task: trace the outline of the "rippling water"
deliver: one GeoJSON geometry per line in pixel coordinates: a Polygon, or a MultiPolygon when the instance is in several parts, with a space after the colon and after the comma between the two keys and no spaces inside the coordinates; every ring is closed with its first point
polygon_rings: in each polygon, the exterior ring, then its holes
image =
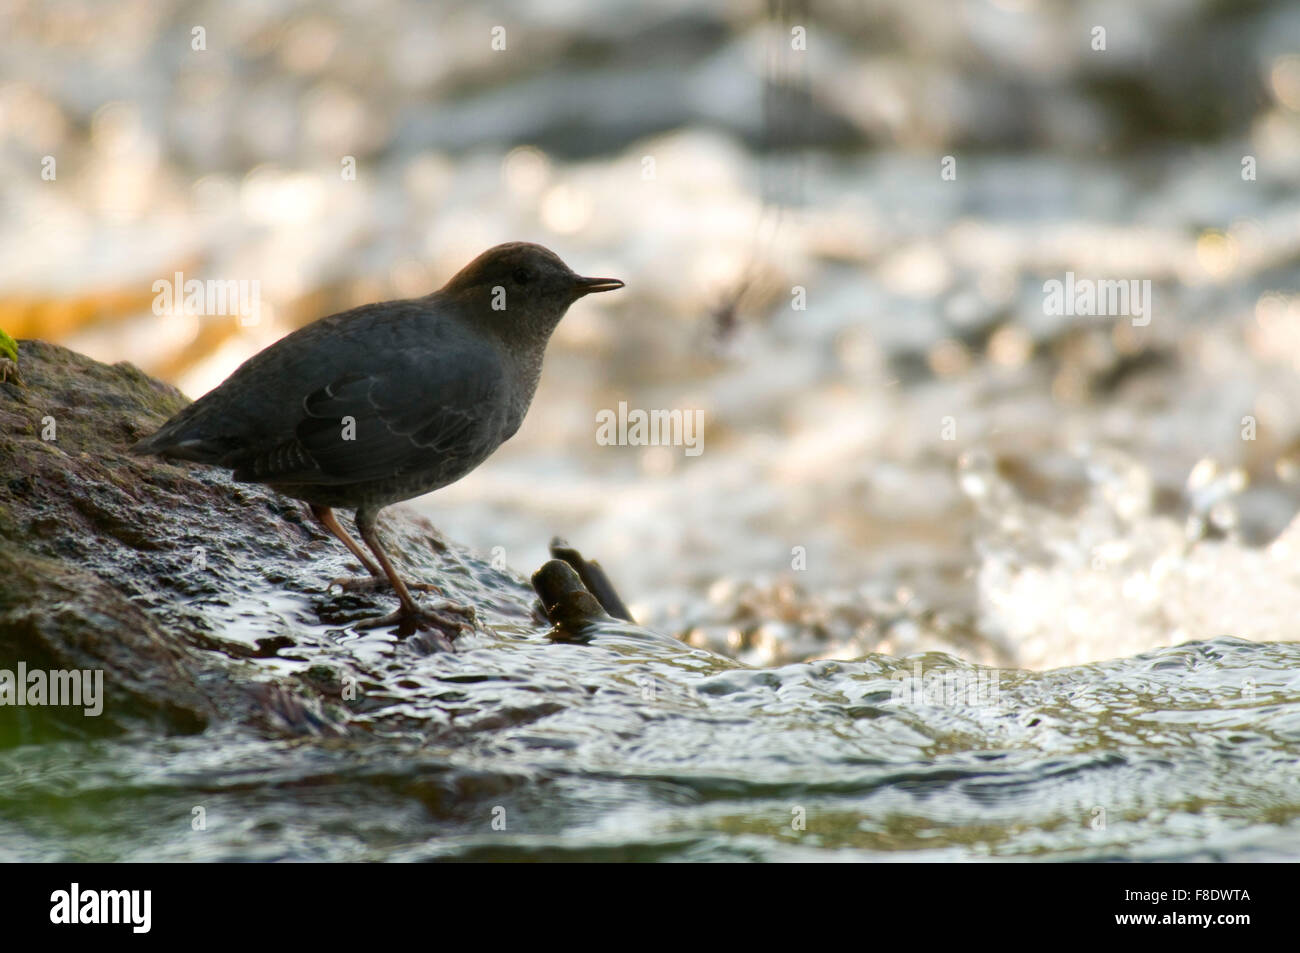
{"type": "Polygon", "coordinates": [[[504,630],[467,652],[416,659],[344,642],[371,659],[385,686],[373,698],[362,736],[280,743],[232,735],[30,746],[3,753],[0,849],[8,859],[808,859],[814,857],[921,859],[1010,858],[1200,860],[1283,859],[1300,849],[1295,754],[1300,735],[1300,647],[1226,638],[1048,673],[987,672],[944,655],[815,662],[758,670],[636,630],[609,629],[584,646],[548,645],[504,630]],[[193,808],[205,809],[206,830],[192,832],[193,808]]]}

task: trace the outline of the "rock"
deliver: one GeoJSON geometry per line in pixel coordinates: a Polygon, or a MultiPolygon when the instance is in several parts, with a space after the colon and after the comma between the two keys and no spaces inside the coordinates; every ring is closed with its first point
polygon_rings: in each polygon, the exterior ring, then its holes
{"type": "MultiPolygon", "coordinates": [[[[587,590],[597,601],[609,617],[629,622],[635,622],[631,613],[622,600],[598,562],[586,559],[563,539],[556,537],[551,541],[550,550],[553,557],[569,565],[578,577],[578,587],[587,590]]],[[[536,589],[538,577],[546,568],[534,575],[534,585],[536,589]]]]}
{"type": "Polygon", "coordinates": [[[556,626],[552,636],[557,641],[583,643],[587,629],[611,619],[599,599],[588,590],[571,564],[561,559],[551,559],[533,575],[532,581],[539,597],[543,613],[556,626]]]}

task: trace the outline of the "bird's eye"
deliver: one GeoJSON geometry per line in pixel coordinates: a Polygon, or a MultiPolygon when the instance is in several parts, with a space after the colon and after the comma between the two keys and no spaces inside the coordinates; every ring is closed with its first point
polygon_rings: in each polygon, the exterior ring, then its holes
{"type": "Polygon", "coordinates": [[[519,285],[527,285],[533,278],[533,273],[530,268],[522,267],[518,267],[512,273],[512,277],[514,282],[519,285]]]}

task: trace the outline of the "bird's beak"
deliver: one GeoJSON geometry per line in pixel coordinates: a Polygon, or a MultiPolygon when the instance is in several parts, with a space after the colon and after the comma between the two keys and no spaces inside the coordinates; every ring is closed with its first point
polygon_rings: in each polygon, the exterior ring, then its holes
{"type": "Polygon", "coordinates": [[[592,293],[614,290],[624,287],[624,282],[620,280],[611,278],[582,277],[580,276],[575,279],[575,289],[579,297],[592,293]]]}

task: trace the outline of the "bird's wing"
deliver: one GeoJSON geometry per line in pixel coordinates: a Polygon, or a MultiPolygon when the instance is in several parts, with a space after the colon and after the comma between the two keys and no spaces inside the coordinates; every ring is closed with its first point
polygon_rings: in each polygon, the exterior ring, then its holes
{"type": "Polygon", "coordinates": [[[498,356],[485,349],[463,348],[443,353],[432,368],[404,355],[397,356],[382,370],[348,373],[303,398],[302,415],[294,428],[294,437],[236,462],[236,480],[290,484],[347,484],[433,469],[454,473],[463,460],[470,469],[495,449],[504,434],[509,401],[502,389],[504,380],[498,356]]]}
{"type": "Polygon", "coordinates": [[[155,431],[130,448],[135,454],[157,454],[238,469],[245,462],[293,438],[305,394],[353,371],[364,374],[388,368],[387,354],[403,355],[417,332],[427,352],[464,347],[454,324],[436,320],[436,306],[427,299],[375,303],[327,316],[299,328],[248,359],[221,384],[181,410],[155,431]]]}

